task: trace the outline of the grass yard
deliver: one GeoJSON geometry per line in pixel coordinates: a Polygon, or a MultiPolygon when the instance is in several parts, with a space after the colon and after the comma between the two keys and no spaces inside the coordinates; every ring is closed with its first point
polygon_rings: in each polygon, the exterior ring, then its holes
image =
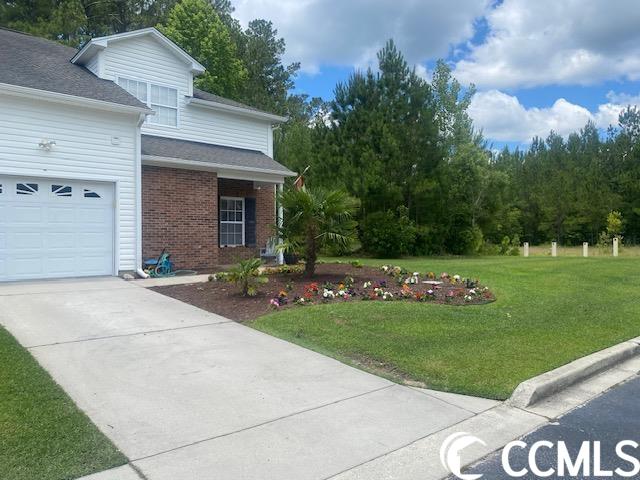
{"type": "Polygon", "coordinates": [[[577,358],[640,335],[640,258],[618,258],[482,257],[478,258],[416,258],[390,261],[367,259],[363,263],[374,265],[393,263],[406,267],[410,271],[442,271],[478,279],[495,293],[497,301],[488,305],[456,306],[398,302],[353,302],[294,308],[260,317],[250,324],[255,328],[337,358],[348,363],[397,379],[402,378],[422,382],[431,388],[498,399],[506,399],[521,381],[567,363],[577,358]]]}
{"type": "Polygon", "coordinates": [[[52,480],[71,479],[124,464],[127,460],[75,405],[63,391],[37,363],[13,338],[7,331],[0,327],[0,478],[10,480],[52,480]]]}

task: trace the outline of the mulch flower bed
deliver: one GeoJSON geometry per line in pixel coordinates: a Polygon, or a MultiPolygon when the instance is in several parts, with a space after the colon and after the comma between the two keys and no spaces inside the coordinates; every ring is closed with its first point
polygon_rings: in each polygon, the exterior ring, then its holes
{"type": "Polygon", "coordinates": [[[483,304],[495,300],[494,296],[488,288],[480,285],[479,281],[445,273],[421,272],[407,272],[399,267],[388,265],[378,268],[348,264],[333,263],[317,265],[316,274],[312,279],[303,278],[301,267],[273,267],[264,271],[269,279],[268,283],[259,285],[257,296],[243,297],[235,285],[224,280],[225,273],[214,274],[211,282],[158,287],[154,290],[206,310],[240,322],[254,319],[271,311],[289,308],[302,308],[308,305],[360,301],[379,301],[383,302],[400,301],[463,305],[483,304]]]}

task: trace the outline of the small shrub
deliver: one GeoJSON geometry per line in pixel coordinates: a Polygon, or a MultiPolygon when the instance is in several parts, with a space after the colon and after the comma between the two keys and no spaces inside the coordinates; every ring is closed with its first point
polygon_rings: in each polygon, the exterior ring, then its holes
{"type": "Polygon", "coordinates": [[[236,284],[240,289],[243,296],[255,296],[257,293],[257,285],[259,284],[268,282],[268,278],[260,273],[259,270],[261,263],[260,259],[256,258],[253,258],[241,261],[238,265],[228,272],[227,277],[228,281],[236,284]]]}

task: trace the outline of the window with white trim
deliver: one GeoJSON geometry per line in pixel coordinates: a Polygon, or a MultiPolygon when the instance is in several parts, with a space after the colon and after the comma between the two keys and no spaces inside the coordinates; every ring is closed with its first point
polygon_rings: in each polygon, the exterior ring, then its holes
{"type": "Polygon", "coordinates": [[[221,197],[219,210],[220,220],[220,246],[239,246],[244,245],[244,199],[232,197],[221,197]]]}
{"type": "Polygon", "coordinates": [[[173,88],[150,84],[150,107],[157,113],[149,117],[149,122],[162,125],[177,126],[177,90],[173,88]]]}
{"type": "Polygon", "coordinates": [[[134,96],[139,100],[147,105],[148,91],[148,84],[144,82],[137,81],[125,78],[118,78],[118,85],[125,89],[129,93],[134,96]]]}
{"type": "Polygon", "coordinates": [[[156,113],[148,117],[148,122],[153,124],[177,127],[178,117],[178,93],[176,88],[168,87],[121,77],[119,77],[117,83],[121,87],[147,105],[156,113]]]}

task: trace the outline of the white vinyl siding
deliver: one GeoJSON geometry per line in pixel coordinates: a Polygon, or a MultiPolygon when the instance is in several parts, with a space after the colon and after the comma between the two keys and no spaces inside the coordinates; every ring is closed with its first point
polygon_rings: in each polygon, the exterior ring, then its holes
{"type": "Polygon", "coordinates": [[[99,64],[100,54],[97,54],[91,58],[85,67],[97,76],[99,76],[99,64]]]}
{"type": "Polygon", "coordinates": [[[111,41],[107,48],[101,52],[103,59],[104,78],[117,82],[119,77],[132,79],[163,86],[174,86],[177,90],[178,128],[154,123],[153,117],[148,117],[142,128],[142,133],[152,135],[254,150],[270,155],[270,122],[213,110],[188,104],[193,79],[189,66],[162,44],[148,36],[111,41]]]}
{"type": "Polygon", "coordinates": [[[244,245],[244,222],[245,218],[244,205],[244,199],[232,197],[220,197],[220,204],[219,212],[220,224],[220,246],[240,246],[244,245]]]}
{"type": "Polygon", "coordinates": [[[137,115],[112,113],[35,100],[0,95],[0,172],[5,175],[16,175],[22,178],[40,177],[108,182],[115,185],[116,221],[118,270],[133,270],[135,266],[136,238],[135,181],[135,143],[137,115]],[[37,146],[44,139],[55,141],[55,145],[49,152],[37,146]]]}

